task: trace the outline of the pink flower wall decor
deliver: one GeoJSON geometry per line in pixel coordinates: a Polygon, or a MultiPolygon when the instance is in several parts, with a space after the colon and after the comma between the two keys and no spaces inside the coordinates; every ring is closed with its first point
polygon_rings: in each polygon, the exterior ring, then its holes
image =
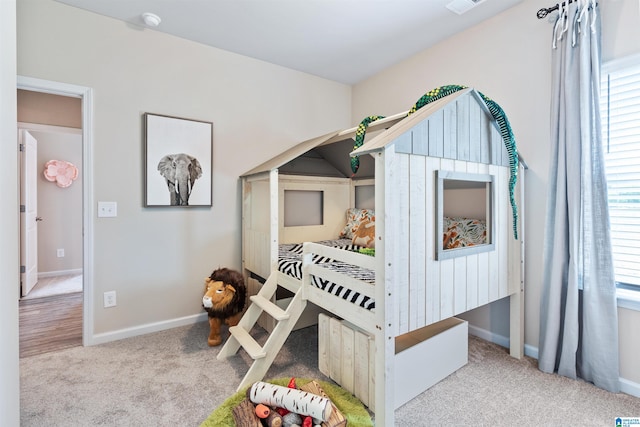
{"type": "Polygon", "coordinates": [[[69,187],[78,175],[78,170],[76,166],[69,162],[61,160],[51,160],[45,163],[44,176],[48,181],[55,182],[57,186],[64,188],[69,187]]]}

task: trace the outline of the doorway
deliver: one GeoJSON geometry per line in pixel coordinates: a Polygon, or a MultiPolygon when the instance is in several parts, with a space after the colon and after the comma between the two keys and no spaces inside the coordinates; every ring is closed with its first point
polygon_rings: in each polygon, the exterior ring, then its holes
{"type": "MultiPolygon", "coordinates": [[[[38,214],[41,219],[37,224],[42,224],[46,221],[51,223],[54,235],[47,243],[39,245],[38,255],[44,251],[49,259],[50,264],[44,265],[38,281],[45,282],[55,277],[60,280],[67,275],[74,280],[77,292],[59,294],[67,291],[53,290],[56,295],[30,299],[23,299],[20,304],[34,304],[39,301],[47,301],[61,303],[70,295],[75,295],[75,304],[81,300],[80,328],[82,345],[89,345],[93,343],[92,275],[93,267],[93,217],[92,172],[90,166],[92,162],[92,89],[85,87],[21,76],[17,76],[18,102],[18,127],[28,131],[36,140],[40,139],[46,160],[65,160],[78,169],[77,178],[70,183],[65,182],[58,186],[58,179],[47,179],[57,175],[52,170],[48,178],[44,176],[44,164],[42,159],[37,163],[36,172],[42,185],[48,184],[49,195],[43,199],[45,207],[58,208],[58,213],[43,211],[38,206],[38,212],[47,212],[46,216],[38,214]],[[59,107],[46,104],[52,100],[78,104],[74,116],[75,124],[59,120],[59,107]],[[28,112],[23,111],[20,94],[42,100],[35,103],[37,112],[46,116],[47,120],[35,120],[29,117],[28,112]],[[72,212],[76,217],[71,223],[77,225],[71,227],[69,233],[74,239],[67,241],[54,236],[66,229],[61,225],[72,212]],[[63,201],[63,197],[70,197],[73,191],[80,194],[75,196],[79,201],[77,207],[73,208],[63,201]],[[70,152],[60,151],[61,144],[67,144],[66,149],[75,146],[70,152]],[[53,153],[45,151],[56,146],[58,150],[53,153]]],[[[29,293],[37,291],[37,285],[29,293]]]]}
{"type": "MultiPolygon", "coordinates": [[[[21,299],[31,299],[79,292],[83,290],[82,204],[82,182],[80,178],[84,172],[82,161],[82,130],[78,128],[20,122],[18,126],[22,161],[20,162],[21,202],[21,299]]],[[[32,120],[66,122],[70,124],[81,124],[80,99],[62,100],[61,96],[19,91],[18,102],[22,115],[32,120]],[[65,111],[63,118],[48,117],[38,112],[36,108],[48,109],[52,104],[58,112],[65,111]],[[73,108],[63,108],[67,103],[73,108]]]]}

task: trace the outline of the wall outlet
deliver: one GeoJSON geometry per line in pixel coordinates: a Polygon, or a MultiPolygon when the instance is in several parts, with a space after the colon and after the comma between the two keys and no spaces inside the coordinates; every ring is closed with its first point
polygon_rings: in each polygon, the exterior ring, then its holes
{"type": "Polygon", "coordinates": [[[65,256],[65,252],[63,248],[59,248],[61,249],[57,249],[57,257],[59,257],[60,258],[65,256]]]}
{"type": "Polygon", "coordinates": [[[109,292],[104,292],[104,308],[106,308],[113,307],[117,305],[116,300],[116,291],[107,291],[109,292]]]}

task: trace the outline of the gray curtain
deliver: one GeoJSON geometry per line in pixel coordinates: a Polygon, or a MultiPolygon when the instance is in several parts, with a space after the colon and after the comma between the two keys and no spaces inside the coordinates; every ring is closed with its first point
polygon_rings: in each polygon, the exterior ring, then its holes
{"type": "Polygon", "coordinates": [[[540,318],[539,369],[545,372],[558,374],[572,378],[579,377],[609,391],[619,392],[618,325],[605,176],[599,110],[600,64],[600,17],[595,1],[583,0],[560,6],[560,13],[553,31],[552,61],[553,65],[551,119],[551,153],[544,251],[544,268],[540,318]]]}

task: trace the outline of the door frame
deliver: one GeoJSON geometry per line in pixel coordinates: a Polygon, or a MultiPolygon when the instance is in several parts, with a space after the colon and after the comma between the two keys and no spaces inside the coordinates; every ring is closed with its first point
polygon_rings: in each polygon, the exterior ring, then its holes
{"type": "Polygon", "coordinates": [[[93,331],[94,327],[93,304],[93,268],[94,248],[93,244],[94,222],[93,173],[93,88],[17,75],[17,89],[78,98],[82,100],[82,127],[83,171],[82,177],[83,193],[83,286],[83,346],[88,346],[94,343],[93,331]]]}

